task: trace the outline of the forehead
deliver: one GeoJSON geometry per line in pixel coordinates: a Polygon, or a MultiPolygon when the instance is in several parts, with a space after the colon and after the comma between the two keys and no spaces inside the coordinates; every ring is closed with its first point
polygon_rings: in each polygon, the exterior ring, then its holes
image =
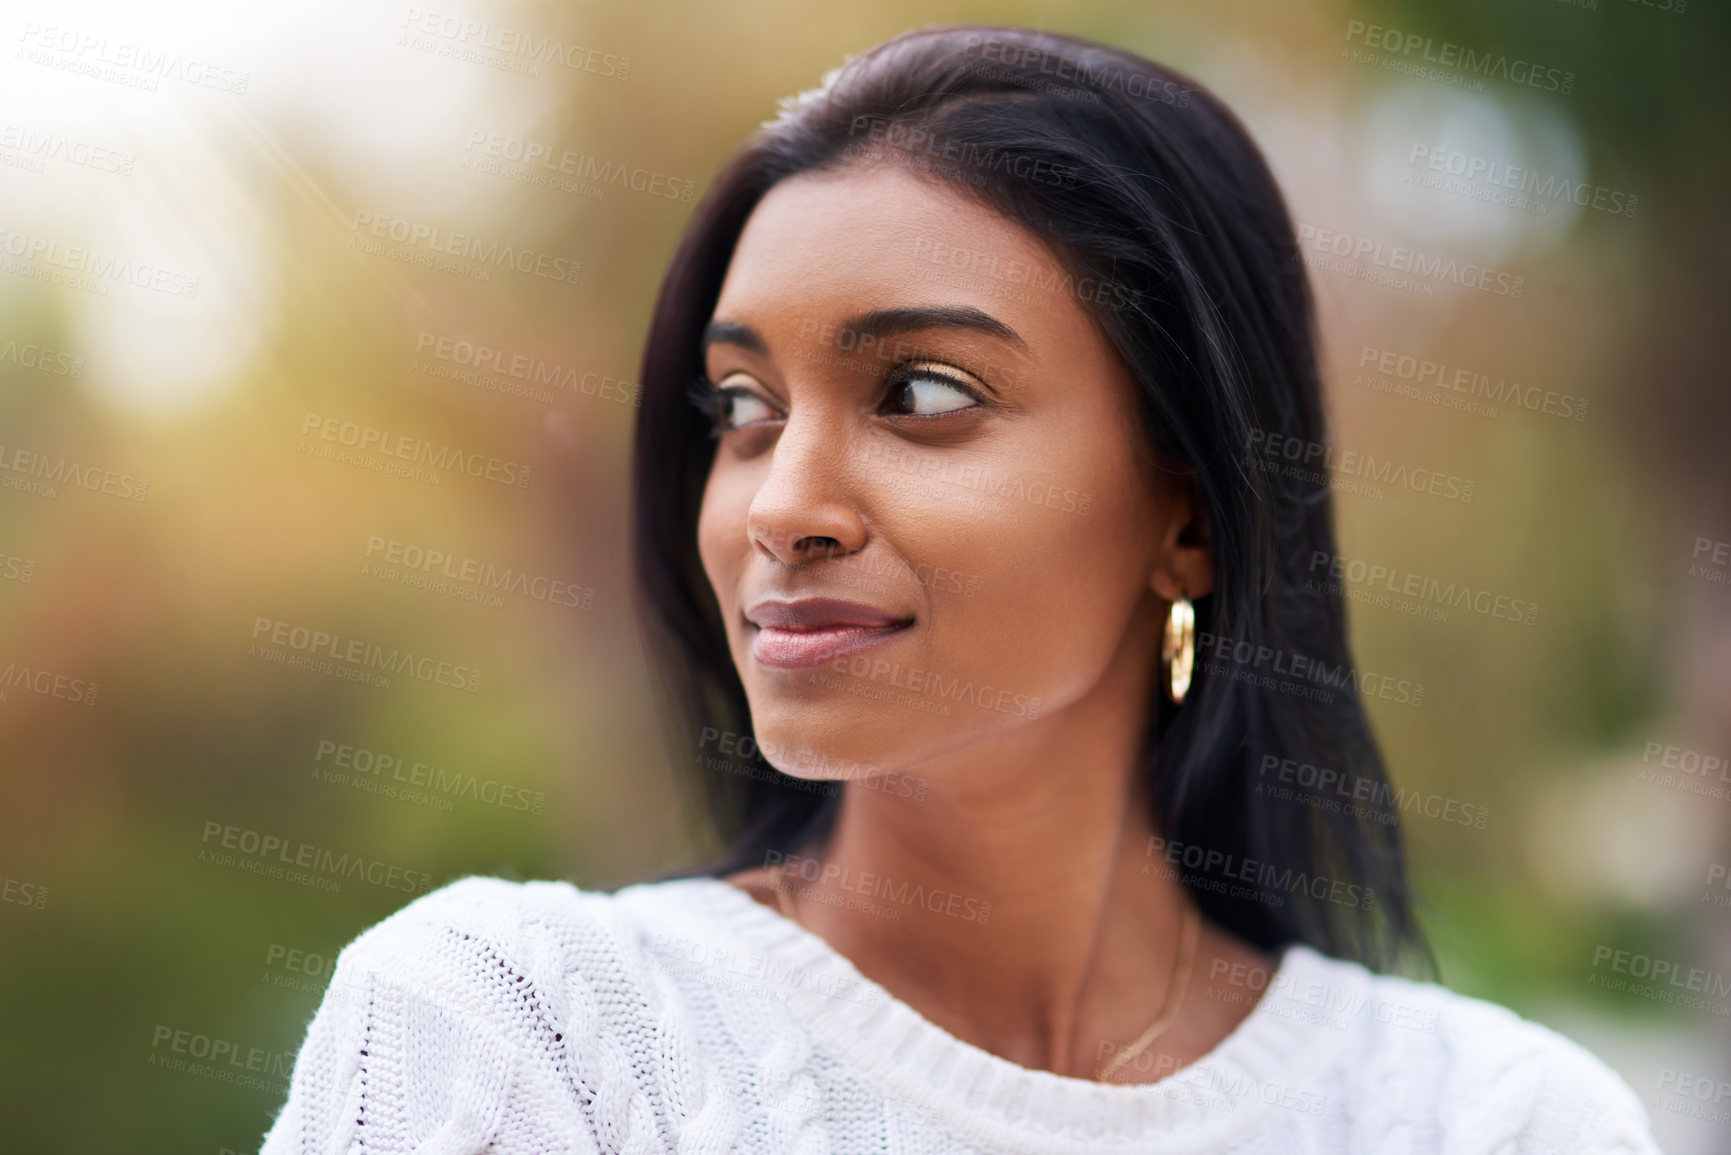
{"type": "Polygon", "coordinates": [[[1062,291],[1069,275],[1040,238],[956,189],[906,171],[899,163],[855,163],[839,170],[801,174],[779,182],[762,199],[741,233],[714,313],[718,318],[745,319],[739,313],[791,309],[801,315],[857,312],[861,307],[967,303],[1004,319],[1057,308],[1064,314],[1052,320],[1080,321],[1084,317],[1073,295],[1062,291]]]}

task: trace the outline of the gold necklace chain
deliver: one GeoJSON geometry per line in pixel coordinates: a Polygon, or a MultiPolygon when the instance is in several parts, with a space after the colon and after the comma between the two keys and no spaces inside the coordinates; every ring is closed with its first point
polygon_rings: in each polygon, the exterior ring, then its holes
{"type": "MultiPolygon", "coordinates": [[[[1170,1027],[1182,1009],[1193,965],[1199,934],[1199,913],[1186,894],[1183,898],[1184,918],[1178,946],[1174,972],[1164,1004],[1156,1018],[1134,1042],[1117,1052],[1110,1061],[1095,1074],[1096,1081],[1109,1081],[1113,1075],[1140,1055],[1170,1027]]],[[[803,928],[786,881],[786,862],[775,865],[773,887],[776,893],[783,916],[803,928]]]]}
{"type": "Polygon", "coordinates": [[[1194,904],[1183,895],[1184,921],[1177,950],[1174,972],[1163,1007],[1154,1021],[1132,1044],[1116,1053],[1110,1062],[1095,1075],[1098,1081],[1110,1081],[1111,1076],[1145,1050],[1173,1024],[1182,1008],[1190,977],[1199,935],[1199,914],[1194,904]]]}

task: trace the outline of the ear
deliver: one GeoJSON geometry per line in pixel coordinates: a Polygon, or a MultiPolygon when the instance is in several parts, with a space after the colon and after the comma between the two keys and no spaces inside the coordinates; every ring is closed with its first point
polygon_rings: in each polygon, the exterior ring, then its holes
{"type": "Polygon", "coordinates": [[[1210,592],[1213,584],[1212,544],[1208,521],[1196,472],[1189,471],[1171,479],[1162,496],[1164,507],[1155,566],[1150,576],[1150,587],[1164,602],[1174,602],[1182,594],[1194,600],[1210,592]]]}

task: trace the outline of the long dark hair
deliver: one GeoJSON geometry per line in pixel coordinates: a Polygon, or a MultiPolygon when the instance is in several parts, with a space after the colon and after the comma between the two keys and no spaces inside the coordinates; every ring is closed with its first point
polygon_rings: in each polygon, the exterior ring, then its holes
{"type": "Polygon", "coordinates": [[[1328,478],[1312,469],[1326,443],[1310,292],[1286,206],[1257,148],[1232,113],[1193,81],[1134,55],[1075,38],[1006,27],[958,26],[907,32],[857,57],[784,106],[730,161],[699,203],[662,281],[647,336],[632,471],[634,560],[646,639],[683,729],[678,761],[692,770],[722,849],[705,865],[661,877],[729,874],[828,834],[842,787],[796,780],[772,768],[753,741],[749,707],[696,546],[697,514],[716,443],[686,389],[702,372],[700,343],[745,220],[777,181],[864,158],[905,162],[1043,237],[1087,295],[1093,313],[1136,383],[1142,431],[1158,463],[1191,473],[1209,530],[1215,586],[1197,601],[1197,671],[1184,703],[1150,702],[1144,765],[1163,842],[1151,861],[1178,874],[1210,919],[1265,951],[1296,941],[1383,969],[1422,943],[1408,889],[1396,805],[1360,697],[1388,685],[1362,683],[1350,660],[1342,595],[1318,561],[1336,556],[1328,478]],[[1294,786],[1293,766],[1350,786],[1356,809],[1294,786]]]}

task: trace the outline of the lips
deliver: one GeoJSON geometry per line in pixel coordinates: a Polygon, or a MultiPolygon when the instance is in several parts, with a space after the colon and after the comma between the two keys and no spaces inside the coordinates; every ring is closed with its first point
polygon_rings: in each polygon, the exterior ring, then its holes
{"type": "Polygon", "coordinates": [[[746,620],[757,628],[752,640],[753,655],[762,665],[785,668],[803,668],[819,665],[834,658],[881,643],[911,627],[912,621],[869,606],[826,597],[793,601],[766,600],[755,604],[745,614],[746,620]]]}

